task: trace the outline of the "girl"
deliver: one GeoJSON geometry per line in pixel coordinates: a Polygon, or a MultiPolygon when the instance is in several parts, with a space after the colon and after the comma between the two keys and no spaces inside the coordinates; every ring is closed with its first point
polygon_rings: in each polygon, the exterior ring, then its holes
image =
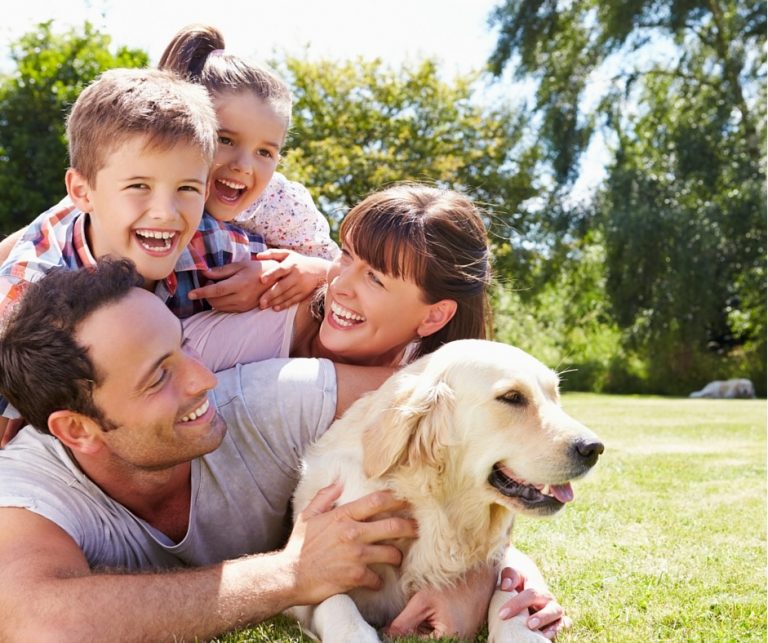
{"type": "MultiPolygon", "coordinates": [[[[219,122],[219,143],[211,179],[210,193],[206,203],[206,211],[219,221],[232,221],[249,231],[259,233],[269,247],[296,251],[292,253],[266,252],[260,258],[280,260],[280,272],[266,271],[261,282],[270,283],[276,278],[280,279],[280,297],[265,294],[259,302],[261,306],[287,306],[304,298],[325,280],[329,261],[336,257],[339,249],[331,238],[328,222],[318,210],[306,188],[275,171],[290,123],[291,97],[287,85],[270,71],[224,51],[224,39],[218,30],[210,26],[190,25],[177,33],[162,54],[158,67],[172,70],[189,80],[205,85],[211,95],[219,122]]],[[[210,273],[211,278],[224,279],[213,296],[209,290],[205,295],[217,310],[244,310],[237,297],[243,279],[227,279],[242,271],[243,266],[235,264],[210,273]]]]}

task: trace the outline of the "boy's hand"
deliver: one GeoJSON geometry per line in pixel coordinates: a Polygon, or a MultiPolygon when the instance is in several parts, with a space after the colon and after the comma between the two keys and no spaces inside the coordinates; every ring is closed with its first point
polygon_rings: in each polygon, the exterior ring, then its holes
{"type": "Polygon", "coordinates": [[[233,263],[203,271],[204,276],[217,282],[190,291],[189,299],[207,299],[214,309],[224,312],[242,312],[250,310],[258,306],[261,297],[269,286],[262,282],[261,277],[266,269],[271,272],[280,269],[280,264],[273,261],[260,261],[253,260],[233,263]]]}
{"type": "Polygon", "coordinates": [[[257,258],[261,260],[273,260],[279,262],[279,268],[265,268],[261,278],[262,283],[269,287],[267,291],[261,297],[259,304],[262,309],[270,307],[277,311],[288,307],[305,299],[310,295],[327,280],[327,272],[331,264],[329,260],[303,255],[294,251],[281,249],[271,249],[258,254],[257,258]]]}

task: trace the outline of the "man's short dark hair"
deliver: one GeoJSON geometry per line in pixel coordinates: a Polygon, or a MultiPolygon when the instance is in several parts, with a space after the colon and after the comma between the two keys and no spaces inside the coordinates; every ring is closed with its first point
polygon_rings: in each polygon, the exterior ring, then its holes
{"type": "Polygon", "coordinates": [[[143,282],[131,261],[104,258],[95,267],[76,270],[57,268],[25,289],[20,302],[12,312],[0,337],[0,391],[28,422],[41,431],[48,432],[48,417],[57,410],[70,410],[90,417],[107,429],[109,422],[93,401],[92,391],[102,381],[86,349],[77,343],[75,335],[79,325],[92,314],[104,306],[121,300],[135,287],[140,287],[143,282]]]}

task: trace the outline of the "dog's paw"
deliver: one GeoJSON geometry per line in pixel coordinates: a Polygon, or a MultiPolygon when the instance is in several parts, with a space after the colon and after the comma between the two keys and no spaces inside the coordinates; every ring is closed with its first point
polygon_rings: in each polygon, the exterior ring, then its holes
{"type": "Polygon", "coordinates": [[[526,623],[528,616],[527,612],[513,617],[507,620],[502,620],[497,617],[489,618],[488,629],[488,639],[489,643],[543,643],[549,640],[538,632],[530,629],[526,623]]]}
{"type": "Polygon", "coordinates": [[[488,643],[544,643],[550,640],[538,633],[527,628],[505,628],[501,631],[489,632],[488,643]]]}
{"type": "Polygon", "coordinates": [[[322,639],[323,643],[381,643],[380,639],[375,629],[366,623],[346,623],[337,628],[332,628],[333,631],[325,631],[322,639]]]}

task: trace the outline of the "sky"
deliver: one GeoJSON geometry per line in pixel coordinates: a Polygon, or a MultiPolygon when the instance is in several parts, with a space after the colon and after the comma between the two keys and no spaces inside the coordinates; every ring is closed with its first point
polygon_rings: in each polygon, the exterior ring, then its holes
{"type": "Polygon", "coordinates": [[[13,14],[4,11],[0,32],[3,52],[3,71],[8,69],[7,55],[10,42],[42,21],[53,19],[55,27],[79,26],[87,19],[111,36],[114,43],[140,48],[148,52],[152,63],[156,63],[166,44],[180,28],[190,23],[199,22],[216,26],[224,36],[228,50],[239,55],[263,59],[278,51],[344,60],[360,55],[366,58],[379,57],[395,65],[429,56],[439,58],[448,73],[461,73],[482,67],[493,50],[496,35],[487,27],[488,14],[501,0],[253,0],[246,1],[216,0],[205,2],[199,0],[24,0],[15,4],[13,14]]]}
{"type": "MultiPolygon", "coordinates": [[[[22,0],[14,3],[14,12],[5,11],[0,26],[0,73],[14,69],[9,57],[10,43],[42,21],[53,20],[54,31],[62,31],[71,26],[81,26],[86,19],[113,38],[113,44],[139,48],[148,52],[151,64],[155,64],[172,36],[185,25],[196,22],[215,26],[221,31],[231,53],[264,61],[278,53],[345,60],[359,56],[368,59],[377,57],[394,67],[428,57],[437,59],[446,78],[482,69],[494,49],[497,33],[488,27],[488,16],[504,0],[214,0],[207,2],[200,0],[22,0]]],[[[571,195],[578,199],[588,194],[604,175],[605,149],[599,142],[590,148],[582,161],[582,175],[571,195]]]]}

